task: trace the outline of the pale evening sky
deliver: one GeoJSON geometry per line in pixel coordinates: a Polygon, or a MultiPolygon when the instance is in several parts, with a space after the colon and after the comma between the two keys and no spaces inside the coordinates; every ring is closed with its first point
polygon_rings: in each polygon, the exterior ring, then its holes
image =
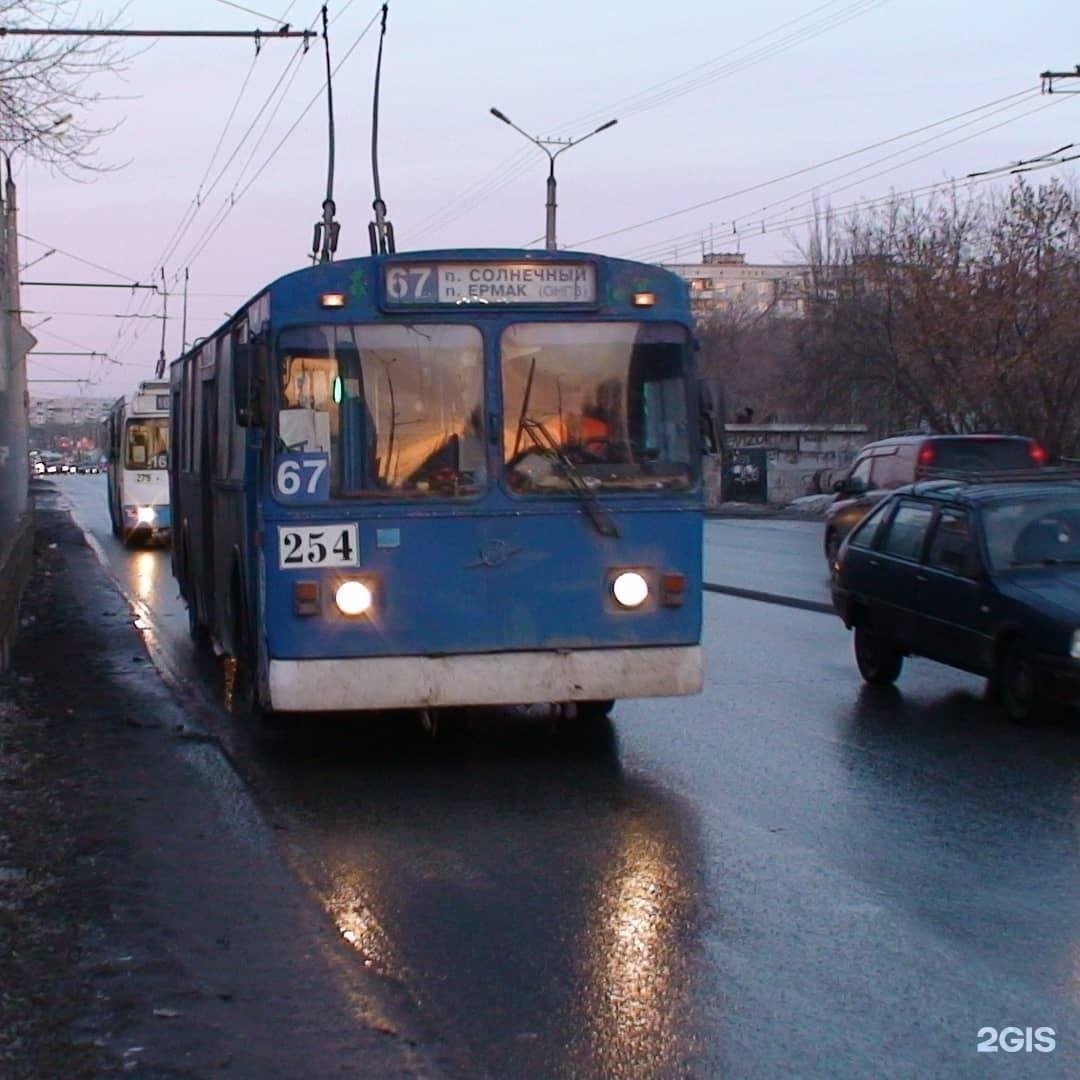
{"type": "MultiPolygon", "coordinates": [[[[494,105],[533,136],[578,139],[612,117],[619,123],[557,160],[559,246],[655,261],[696,261],[704,247],[745,252],[749,261],[794,261],[814,200],[839,208],[953,180],[1077,144],[1058,157],[1080,152],[1080,93],[1040,95],[1039,72],[1073,70],[1079,58],[1080,10],[1074,0],[817,0],[639,2],[635,0],[472,0],[392,0],[384,49],[379,161],[383,194],[401,249],[542,244],[547,158],[488,111],[494,105]]],[[[174,39],[147,45],[120,79],[103,75],[94,88],[116,99],[98,105],[90,122],[124,121],[99,147],[100,159],[122,167],[78,184],[14,155],[24,280],[157,283],[163,266],[170,286],[165,351],[170,360],[181,350],[181,278],[190,269],[186,340],[207,334],[269,280],[306,264],[327,183],[327,136],[323,42],[267,41],[257,58],[251,41],[174,39]]],[[[161,298],[145,292],[27,286],[21,299],[40,351],[96,351],[109,359],[30,356],[31,379],[86,378],[89,384],[32,383],[31,396],[117,396],[153,374],[161,339],[161,298]]],[[[329,9],[337,140],[334,191],[342,230],[338,258],[367,254],[372,195],[370,153],[371,101],[380,5],[368,0],[330,0],[329,9]]],[[[294,0],[133,0],[118,24],[131,29],[272,30],[281,18],[297,29],[317,26],[319,6],[294,0]]],[[[1074,177],[1080,161],[1032,172],[1032,182],[1074,177]]],[[[1080,78],[1055,88],[1080,90],[1080,78]]]]}

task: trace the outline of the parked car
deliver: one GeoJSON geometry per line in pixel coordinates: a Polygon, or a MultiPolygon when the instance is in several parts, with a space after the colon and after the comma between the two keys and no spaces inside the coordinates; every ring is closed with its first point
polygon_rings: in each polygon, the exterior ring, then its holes
{"type": "Polygon", "coordinates": [[[854,528],[840,548],[832,589],[834,608],[854,635],[855,660],[862,676],[868,683],[889,684],[898,679],[905,655],[921,656],[989,678],[990,697],[1000,701],[1009,717],[1021,723],[1036,717],[1047,702],[1080,703],[1080,471],[1050,468],[1040,478],[986,481],[937,480],[918,483],[889,494],[854,528]]]}
{"type": "Polygon", "coordinates": [[[869,444],[860,450],[847,474],[834,485],[835,497],[825,513],[824,549],[830,572],[834,572],[837,553],[845,536],[882,498],[899,487],[950,471],[983,472],[1018,469],[1023,470],[1045,466],[1049,460],[1047,452],[1036,440],[1022,436],[991,434],[957,435],[920,435],[889,437],[869,444]]]}

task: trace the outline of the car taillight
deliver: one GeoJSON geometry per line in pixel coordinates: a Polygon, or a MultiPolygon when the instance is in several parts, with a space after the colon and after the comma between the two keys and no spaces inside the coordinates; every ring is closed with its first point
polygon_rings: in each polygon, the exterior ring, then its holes
{"type": "Polygon", "coordinates": [[[1048,452],[1039,442],[1033,441],[1030,446],[1029,450],[1029,454],[1033,462],[1037,465],[1047,465],[1049,458],[1048,452]]]}
{"type": "Polygon", "coordinates": [[[932,465],[936,457],[936,452],[935,448],[932,444],[928,444],[921,447],[918,452],[917,459],[918,466],[928,466],[932,465]]]}

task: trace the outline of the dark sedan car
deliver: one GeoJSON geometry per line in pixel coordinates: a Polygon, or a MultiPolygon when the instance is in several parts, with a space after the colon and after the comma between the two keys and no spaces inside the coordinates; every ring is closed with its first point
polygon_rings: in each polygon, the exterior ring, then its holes
{"type": "Polygon", "coordinates": [[[854,634],[855,659],[863,679],[885,685],[897,680],[906,654],[926,657],[989,678],[989,691],[1013,720],[1022,723],[1036,718],[1048,702],[1080,703],[1080,472],[1045,469],[1038,478],[976,482],[943,479],[918,483],[892,493],[856,526],[840,549],[833,586],[833,606],[854,634]]]}

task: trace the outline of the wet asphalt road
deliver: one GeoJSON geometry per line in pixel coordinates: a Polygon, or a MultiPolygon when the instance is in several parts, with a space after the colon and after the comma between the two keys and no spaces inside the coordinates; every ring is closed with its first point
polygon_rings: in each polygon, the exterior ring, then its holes
{"type": "MultiPolygon", "coordinates": [[[[1080,1071],[1080,921],[1078,854],[1080,730],[1073,721],[1033,731],[1011,729],[981,699],[982,681],[926,662],[909,660],[896,692],[872,693],[859,682],[840,621],[814,612],[709,593],[706,604],[707,687],[698,698],[619,703],[610,739],[596,747],[573,746],[556,735],[543,711],[472,713],[460,738],[432,745],[404,718],[316,725],[302,738],[258,739],[210,706],[203,711],[281,832],[288,854],[365,961],[399,979],[439,1031],[456,1044],[475,1077],[671,1077],[1075,1075],[1080,1071]],[[981,1028],[1054,1028],[1055,1050],[980,1053],[981,1028]]],[[[826,598],[818,523],[722,520],[706,525],[706,579],[723,584],[813,599],[826,598]]],[[[126,552],[109,535],[101,477],[66,477],[59,482],[145,621],[156,656],[190,678],[193,660],[166,552],[126,552]]]]}

